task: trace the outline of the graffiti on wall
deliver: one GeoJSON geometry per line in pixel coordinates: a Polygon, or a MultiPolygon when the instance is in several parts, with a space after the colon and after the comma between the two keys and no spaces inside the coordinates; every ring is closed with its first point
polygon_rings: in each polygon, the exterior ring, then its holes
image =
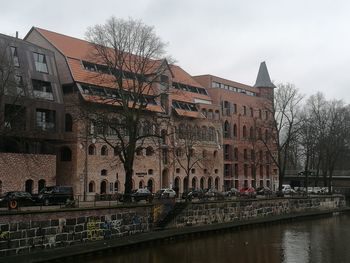
{"type": "Polygon", "coordinates": [[[87,239],[92,241],[99,240],[103,239],[103,229],[101,229],[101,222],[98,218],[98,220],[90,218],[89,217],[89,221],[87,223],[87,239]]]}

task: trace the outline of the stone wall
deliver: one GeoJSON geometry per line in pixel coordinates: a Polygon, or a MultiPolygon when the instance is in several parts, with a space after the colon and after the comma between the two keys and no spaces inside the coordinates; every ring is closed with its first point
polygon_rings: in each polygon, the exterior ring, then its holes
{"type": "Polygon", "coordinates": [[[16,214],[0,215],[0,256],[27,253],[57,247],[64,247],[79,243],[89,242],[104,239],[109,239],[149,231],[150,227],[152,206],[144,206],[142,207],[105,209],[61,211],[51,212],[44,212],[29,214],[16,214]]]}
{"type": "MultiPolygon", "coordinates": [[[[37,211],[30,214],[23,212],[10,212],[6,214],[0,214],[0,256],[27,253],[58,247],[62,247],[105,239],[112,239],[135,234],[152,231],[155,223],[164,217],[163,212],[169,212],[169,202],[161,203],[106,208],[76,209],[56,211],[37,211]]],[[[185,209],[170,223],[170,227],[184,228],[188,226],[194,226],[233,222],[237,220],[244,220],[314,211],[323,211],[344,207],[346,202],[343,196],[322,196],[313,198],[292,198],[249,200],[230,200],[219,202],[207,202],[189,203],[185,209]]]]}
{"type": "Polygon", "coordinates": [[[320,196],[322,197],[304,198],[294,198],[272,199],[250,200],[231,201],[204,203],[192,203],[176,217],[172,223],[173,227],[196,226],[210,224],[223,223],[232,222],[236,220],[244,220],[283,215],[318,210],[316,211],[334,209],[346,206],[344,196],[320,196]]]}

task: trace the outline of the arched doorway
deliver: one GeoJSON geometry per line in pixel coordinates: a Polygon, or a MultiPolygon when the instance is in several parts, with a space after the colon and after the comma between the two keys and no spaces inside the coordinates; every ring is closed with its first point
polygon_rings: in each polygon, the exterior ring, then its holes
{"type": "Polygon", "coordinates": [[[151,179],[149,179],[147,183],[147,187],[150,192],[153,192],[153,180],[151,179]]]}
{"type": "Polygon", "coordinates": [[[195,176],[192,180],[192,188],[195,189],[197,188],[197,180],[195,176]]]}
{"type": "Polygon", "coordinates": [[[42,179],[38,181],[38,193],[45,187],[46,183],[44,179],[42,179]]]}
{"type": "Polygon", "coordinates": [[[219,177],[216,177],[215,180],[215,189],[217,189],[218,191],[219,187],[219,181],[220,183],[219,177]]]}
{"type": "Polygon", "coordinates": [[[143,188],[144,187],[144,183],[142,179],[139,183],[139,188],[143,188]]]}
{"type": "Polygon", "coordinates": [[[176,177],[174,181],[174,189],[177,195],[177,197],[179,197],[180,183],[180,178],[178,177],[176,177]]]}
{"type": "Polygon", "coordinates": [[[211,189],[212,187],[212,179],[210,176],[208,179],[208,188],[211,189]]]}
{"type": "Polygon", "coordinates": [[[189,191],[188,190],[188,179],[186,176],[183,181],[183,192],[189,191]]]}
{"type": "Polygon", "coordinates": [[[162,188],[165,188],[169,187],[169,182],[168,173],[168,169],[164,169],[162,173],[162,188]]]}
{"type": "Polygon", "coordinates": [[[204,189],[204,183],[205,181],[203,176],[200,180],[200,188],[203,189],[204,189]]]}
{"type": "Polygon", "coordinates": [[[102,181],[100,185],[100,194],[106,194],[107,192],[107,185],[106,181],[102,181]]]}
{"type": "Polygon", "coordinates": [[[27,181],[26,179],[25,186],[25,191],[31,194],[33,193],[33,180],[29,179],[27,181]]]}

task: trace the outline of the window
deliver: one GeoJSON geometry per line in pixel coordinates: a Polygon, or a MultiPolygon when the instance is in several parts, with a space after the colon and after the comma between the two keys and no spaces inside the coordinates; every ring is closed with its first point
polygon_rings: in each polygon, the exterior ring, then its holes
{"type": "Polygon", "coordinates": [[[244,149],[244,160],[247,161],[248,157],[247,149],[244,149]]]}
{"type": "Polygon", "coordinates": [[[182,152],[181,148],[177,148],[176,151],[176,155],[177,157],[181,157],[182,156],[182,152]]]}
{"type": "Polygon", "coordinates": [[[33,90],[34,94],[35,97],[40,99],[53,100],[53,96],[51,84],[52,83],[48,82],[34,79],[32,79],[33,90]]]}
{"type": "Polygon", "coordinates": [[[195,174],[196,170],[193,168],[192,170],[191,168],[191,173],[194,174],[195,174]]]}
{"type": "Polygon", "coordinates": [[[25,94],[24,89],[24,85],[22,76],[18,75],[16,75],[14,76],[15,80],[17,92],[17,95],[24,96],[25,94]]]}
{"type": "Polygon", "coordinates": [[[173,107],[176,108],[185,110],[190,111],[198,111],[198,110],[195,104],[191,103],[183,102],[179,101],[175,101],[175,99],[172,104],[173,107]]]}
{"type": "Polygon", "coordinates": [[[250,116],[253,117],[254,117],[254,114],[252,106],[250,109],[250,116]]]}
{"type": "Polygon", "coordinates": [[[149,169],[148,171],[148,175],[153,175],[153,169],[149,169]]]}
{"type": "Polygon", "coordinates": [[[235,165],[234,163],[234,169],[235,177],[238,177],[239,170],[237,162],[235,165]]]}
{"type": "Polygon", "coordinates": [[[43,109],[37,109],[36,112],[36,126],[39,130],[44,131],[55,131],[56,127],[55,122],[55,111],[43,109]]]}
{"type": "Polygon", "coordinates": [[[233,112],[236,113],[237,113],[237,104],[233,104],[233,112]]]}
{"type": "Polygon", "coordinates": [[[243,106],[243,115],[246,116],[247,114],[246,106],[243,106]]]}
{"type": "Polygon", "coordinates": [[[234,149],[234,158],[237,162],[239,158],[238,156],[240,154],[238,153],[238,149],[236,146],[234,149]]]}
{"type": "Polygon", "coordinates": [[[149,147],[146,148],[146,156],[152,156],[154,152],[153,148],[149,146],[149,147]]]}
{"type": "Polygon", "coordinates": [[[180,168],[176,168],[176,173],[180,173],[180,168]]]}
{"type": "Polygon", "coordinates": [[[35,66],[36,70],[40,72],[47,73],[48,73],[47,63],[46,60],[46,56],[44,54],[36,53],[34,52],[33,54],[35,66]]]}
{"type": "Polygon", "coordinates": [[[243,127],[243,138],[247,138],[247,130],[245,124],[243,127]]]}
{"type": "Polygon", "coordinates": [[[212,88],[220,88],[221,84],[217,82],[212,82],[212,88]]]}
{"type": "Polygon", "coordinates": [[[65,161],[71,161],[72,159],[72,153],[69,147],[62,147],[60,150],[60,160],[64,162],[65,161]]]}
{"type": "Polygon", "coordinates": [[[168,150],[166,149],[162,149],[162,160],[163,164],[168,164],[168,150]]]}
{"type": "Polygon", "coordinates": [[[255,160],[255,153],[253,149],[251,149],[251,155],[250,153],[252,162],[256,161],[255,160]]]}
{"type": "Polygon", "coordinates": [[[250,127],[250,130],[249,135],[250,139],[253,139],[254,137],[254,131],[253,127],[250,127]]]}
{"type": "Polygon", "coordinates": [[[270,166],[268,165],[266,165],[266,177],[269,178],[270,176],[270,166]]]}
{"type": "Polygon", "coordinates": [[[110,185],[109,189],[110,193],[113,193],[114,191],[114,183],[112,182],[108,184],[110,185]]]}
{"type": "Polygon", "coordinates": [[[72,116],[69,114],[65,114],[65,131],[68,132],[72,132],[72,128],[73,124],[72,116]]]}
{"type": "Polygon", "coordinates": [[[263,111],[259,110],[259,117],[261,120],[262,116],[262,112],[263,111]]]}
{"type": "Polygon", "coordinates": [[[269,114],[269,112],[267,111],[265,111],[265,120],[268,120],[269,114]]]}
{"type": "Polygon", "coordinates": [[[96,149],[95,145],[91,144],[90,146],[89,144],[88,150],[88,154],[91,155],[95,155],[96,153],[96,149]]]}
{"type": "Polygon", "coordinates": [[[166,85],[169,84],[169,77],[166,75],[161,75],[160,80],[160,81],[163,85],[166,84],[166,85]]]}
{"type": "Polygon", "coordinates": [[[143,151],[142,147],[137,147],[135,151],[137,156],[143,156],[143,151]]]}
{"type": "Polygon", "coordinates": [[[230,177],[230,164],[224,164],[224,176],[226,177],[230,177]]]}
{"type": "Polygon", "coordinates": [[[15,47],[11,46],[10,49],[11,49],[11,53],[13,64],[15,67],[19,67],[20,66],[19,61],[18,53],[17,51],[17,47],[15,47]]]}
{"type": "Polygon", "coordinates": [[[225,120],[224,125],[224,138],[230,138],[230,125],[227,120],[226,122],[225,120]]]}
{"type": "Polygon", "coordinates": [[[215,169],[214,172],[216,174],[218,174],[218,169],[215,169]]]}
{"type": "Polygon", "coordinates": [[[107,176],[107,170],[106,169],[102,169],[100,174],[102,175],[100,176],[107,176]]]}
{"type": "Polygon", "coordinates": [[[233,135],[236,139],[237,135],[237,126],[238,125],[234,124],[233,129],[233,135]]]}
{"type": "Polygon", "coordinates": [[[95,192],[95,185],[94,181],[90,181],[89,183],[88,190],[90,193],[95,192]]]}
{"type": "Polygon", "coordinates": [[[224,146],[224,160],[228,161],[229,159],[230,161],[230,145],[226,144],[224,146]]]}
{"type": "Polygon", "coordinates": [[[213,153],[214,158],[217,158],[218,151],[215,150],[213,153]]]}
{"type": "Polygon", "coordinates": [[[102,157],[103,156],[107,156],[108,154],[108,149],[106,145],[104,145],[103,147],[102,145],[101,152],[102,157]]]}

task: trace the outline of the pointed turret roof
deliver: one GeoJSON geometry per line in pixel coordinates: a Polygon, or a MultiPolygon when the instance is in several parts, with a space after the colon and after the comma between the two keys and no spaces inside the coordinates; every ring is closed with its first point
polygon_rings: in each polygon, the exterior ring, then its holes
{"type": "Polygon", "coordinates": [[[268,87],[270,88],[274,88],[276,87],[271,81],[267,68],[265,61],[264,61],[262,62],[261,62],[255,85],[253,86],[256,88],[264,88],[268,87]]]}

